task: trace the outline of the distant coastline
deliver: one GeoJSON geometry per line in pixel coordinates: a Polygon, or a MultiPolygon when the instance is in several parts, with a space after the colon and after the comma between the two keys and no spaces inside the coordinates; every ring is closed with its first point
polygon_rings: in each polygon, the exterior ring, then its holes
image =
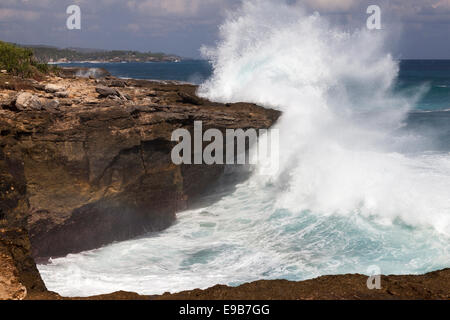
{"type": "Polygon", "coordinates": [[[60,65],[81,64],[107,64],[128,63],[154,63],[167,62],[171,62],[178,63],[186,60],[182,60],[181,59],[177,60],[157,61],[122,61],[118,62],[114,61],[99,61],[95,60],[89,61],[90,60],[84,61],[51,61],[47,62],[47,64],[52,65],[60,65]]]}
{"type": "Polygon", "coordinates": [[[144,52],[128,50],[109,50],[80,48],[62,48],[40,45],[35,46],[25,45],[18,45],[32,50],[37,60],[43,63],[52,64],[86,63],[117,63],[140,62],[179,62],[183,60],[183,58],[176,55],[157,52],[144,52]]]}

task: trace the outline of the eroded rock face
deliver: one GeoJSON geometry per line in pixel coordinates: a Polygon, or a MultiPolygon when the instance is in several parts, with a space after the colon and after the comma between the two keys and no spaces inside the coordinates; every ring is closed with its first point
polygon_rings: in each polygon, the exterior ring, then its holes
{"type": "Polygon", "coordinates": [[[5,226],[5,228],[0,228],[0,300],[20,300],[26,297],[28,292],[42,293],[47,291],[37,269],[34,261],[31,255],[31,248],[27,230],[19,228],[13,228],[5,226]]]}
{"type": "Polygon", "coordinates": [[[60,72],[61,76],[74,78],[77,77],[83,77],[87,78],[91,77],[96,78],[102,78],[108,76],[110,76],[110,74],[106,69],[100,68],[75,67],[67,67],[60,70],[60,72]]]}
{"type": "Polygon", "coordinates": [[[0,131],[0,241],[0,299],[23,299],[28,292],[34,292],[39,293],[46,292],[46,288],[40,276],[31,253],[31,246],[28,233],[26,227],[30,209],[27,197],[27,186],[22,159],[17,157],[21,153],[17,146],[13,142],[10,148],[6,148],[8,141],[1,139],[6,136],[5,131],[0,131]]]}
{"type": "Polygon", "coordinates": [[[12,257],[5,253],[0,252],[0,270],[2,270],[2,273],[0,273],[0,300],[21,300],[25,298],[27,294],[26,288],[20,282],[18,276],[18,272],[14,264],[12,257]]]}
{"type": "Polygon", "coordinates": [[[38,86],[35,82],[25,93],[36,97],[45,104],[44,110],[12,108],[9,99],[16,92],[3,89],[0,98],[0,144],[5,160],[3,172],[8,182],[3,185],[0,197],[12,197],[18,180],[26,203],[21,211],[17,209],[2,209],[6,220],[19,221],[18,216],[26,217],[31,239],[33,256],[37,258],[53,257],[95,248],[114,241],[125,240],[150,231],[158,231],[168,227],[174,222],[177,212],[186,208],[188,202],[218,179],[224,170],[224,166],[177,166],[172,163],[170,156],[174,144],[171,140],[172,132],[179,127],[192,130],[194,121],[201,120],[205,128],[211,127],[223,130],[230,128],[269,128],[276,120],[280,113],[250,104],[221,105],[195,97],[195,86],[172,83],[127,80],[118,86],[116,78],[103,79],[101,85],[114,88],[115,95],[99,94],[98,79],[70,79],[52,78],[38,86]],[[66,95],[57,95],[61,88],[65,89],[66,95]]]}

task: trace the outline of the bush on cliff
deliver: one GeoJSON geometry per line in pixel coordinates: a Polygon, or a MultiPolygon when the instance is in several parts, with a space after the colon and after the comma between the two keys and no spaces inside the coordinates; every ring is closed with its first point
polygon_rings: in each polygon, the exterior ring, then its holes
{"type": "Polygon", "coordinates": [[[16,46],[12,44],[0,41],[0,69],[5,70],[9,73],[15,75],[23,77],[31,77],[39,75],[40,72],[46,74],[52,71],[56,71],[55,67],[51,67],[46,64],[40,63],[34,58],[33,51],[29,49],[16,46]]]}

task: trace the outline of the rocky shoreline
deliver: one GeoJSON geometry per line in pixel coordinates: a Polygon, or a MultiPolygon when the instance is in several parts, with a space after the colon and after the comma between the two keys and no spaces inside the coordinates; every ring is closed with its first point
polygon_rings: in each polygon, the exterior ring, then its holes
{"type": "MultiPolygon", "coordinates": [[[[23,79],[2,73],[0,80],[0,299],[64,299],[57,294],[47,291],[36,267],[35,261],[44,262],[49,258],[92,249],[117,241],[127,240],[151,231],[160,231],[170,226],[176,220],[176,213],[192,205],[199,196],[217,182],[223,174],[225,166],[189,165],[175,166],[169,157],[173,144],[170,136],[175,129],[183,128],[192,131],[194,121],[201,120],[205,129],[214,128],[221,130],[243,128],[265,129],[273,125],[280,115],[279,112],[246,103],[225,104],[215,103],[196,96],[196,86],[172,82],[116,79],[103,71],[90,73],[88,78],[76,77],[87,70],[65,69],[59,76],[47,76],[40,79],[23,79]]],[[[90,299],[357,299],[376,298],[449,299],[450,271],[445,270],[422,276],[391,276],[382,279],[388,284],[382,291],[367,291],[365,277],[357,275],[326,277],[298,283],[285,281],[261,281],[235,288],[219,286],[202,291],[198,290],[171,295],[155,296],[141,296],[131,293],[120,292],[90,299]]]]}
{"type": "Polygon", "coordinates": [[[450,300],[450,268],[422,275],[394,275],[381,277],[381,289],[368,290],[367,285],[367,275],[345,275],[325,276],[310,280],[298,282],[283,280],[263,280],[245,284],[235,287],[220,285],[204,290],[193,290],[172,294],[168,293],[161,295],[148,296],[122,291],[109,294],[80,298],[66,298],[50,292],[28,294],[27,299],[34,300],[246,300],[372,300],[450,300]]]}

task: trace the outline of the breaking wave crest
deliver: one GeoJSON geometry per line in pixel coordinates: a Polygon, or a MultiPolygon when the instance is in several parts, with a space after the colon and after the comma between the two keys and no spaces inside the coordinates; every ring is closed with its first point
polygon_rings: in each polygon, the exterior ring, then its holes
{"type": "Polygon", "coordinates": [[[418,139],[399,135],[397,130],[403,126],[408,112],[420,95],[408,97],[393,93],[392,87],[398,73],[398,64],[384,48],[383,34],[371,32],[364,29],[349,33],[330,26],[318,13],[308,16],[301,9],[268,1],[248,1],[235,16],[231,16],[221,29],[222,41],[217,48],[203,50],[214,66],[214,76],[200,88],[200,92],[204,97],[225,102],[234,101],[252,102],[283,111],[283,115],[277,126],[281,135],[281,172],[269,178],[270,182],[278,185],[281,194],[274,196],[280,208],[294,210],[310,210],[319,214],[357,214],[378,219],[384,223],[390,223],[399,219],[410,225],[428,225],[450,236],[450,155],[405,154],[401,151],[413,149],[418,139]]]}

